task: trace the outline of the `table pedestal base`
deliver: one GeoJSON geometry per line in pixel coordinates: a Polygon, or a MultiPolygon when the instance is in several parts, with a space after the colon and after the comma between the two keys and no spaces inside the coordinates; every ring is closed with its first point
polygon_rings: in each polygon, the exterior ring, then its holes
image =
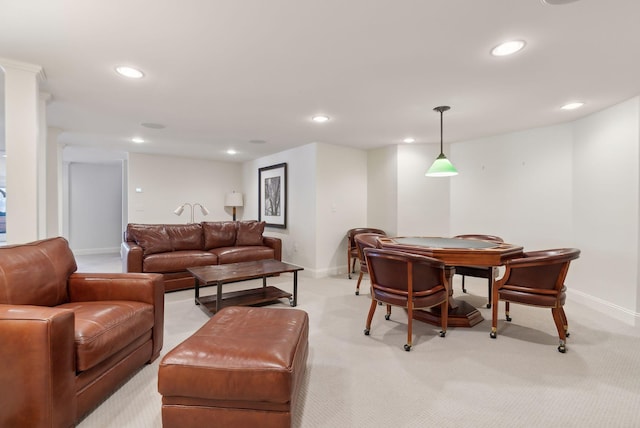
{"type": "MultiPolygon", "coordinates": [[[[483,321],[484,318],[476,308],[464,301],[455,301],[453,305],[450,304],[448,315],[448,321],[447,325],[450,327],[471,327],[483,321]]],[[[425,322],[437,326],[441,326],[440,307],[435,307],[428,310],[413,310],[413,319],[425,322]]]]}

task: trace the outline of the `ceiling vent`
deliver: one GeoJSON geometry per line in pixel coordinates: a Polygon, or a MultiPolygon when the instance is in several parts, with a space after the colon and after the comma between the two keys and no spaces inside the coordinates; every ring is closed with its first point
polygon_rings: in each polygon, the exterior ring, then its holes
{"type": "Polygon", "coordinates": [[[544,4],[551,5],[562,5],[572,3],[577,1],[579,0],[542,0],[540,1],[544,4]]]}

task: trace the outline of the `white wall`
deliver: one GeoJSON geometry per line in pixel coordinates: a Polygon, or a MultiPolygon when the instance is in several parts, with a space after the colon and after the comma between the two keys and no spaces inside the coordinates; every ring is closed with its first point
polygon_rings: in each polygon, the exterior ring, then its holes
{"type": "Polygon", "coordinates": [[[285,151],[253,161],[244,163],[242,167],[243,186],[246,198],[245,217],[249,219],[258,219],[258,169],[264,167],[287,162],[287,222],[286,229],[276,228],[265,228],[265,235],[277,237],[282,239],[282,260],[301,266],[307,270],[306,275],[315,275],[316,265],[316,144],[309,144],[295,149],[285,151]]]}
{"type": "Polygon", "coordinates": [[[317,255],[315,263],[317,276],[333,275],[347,272],[347,263],[346,256],[347,246],[346,231],[352,228],[368,226],[366,222],[367,214],[367,155],[365,151],[328,144],[317,144],[316,193],[316,247],[317,255]]]}
{"type": "Polygon", "coordinates": [[[70,163],[68,167],[68,210],[69,226],[68,237],[70,246],[76,254],[101,253],[117,251],[120,246],[122,236],[121,225],[122,199],[122,166],[118,164],[104,164],[70,163]]]}
{"type": "Polygon", "coordinates": [[[639,324],[640,300],[638,289],[638,210],[640,119],[640,97],[635,98],[575,122],[574,127],[574,141],[573,208],[575,214],[573,220],[576,246],[582,250],[581,258],[571,268],[572,288],[577,291],[582,302],[598,309],[605,308],[608,315],[617,315],[621,319],[639,324]]]}
{"type": "Polygon", "coordinates": [[[360,227],[369,227],[382,229],[389,235],[397,235],[398,227],[398,161],[397,146],[389,146],[368,151],[367,184],[367,222],[360,227]]]}
{"type": "MultiPolygon", "coordinates": [[[[425,173],[439,154],[439,145],[433,144],[408,144],[398,146],[397,151],[398,156],[397,161],[397,193],[398,197],[397,206],[397,236],[449,236],[450,206],[449,196],[451,180],[458,178],[431,178],[425,177],[425,173]]],[[[445,152],[448,153],[449,148],[445,146],[445,152]]]]}
{"type": "Polygon", "coordinates": [[[551,127],[535,129],[460,143],[452,144],[449,157],[459,171],[459,175],[451,178],[451,235],[474,233],[498,235],[507,242],[522,245],[528,250],[572,246],[574,242],[572,231],[572,129],[570,123],[551,127]]]}
{"type": "MultiPolygon", "coordinates": [[[[196,207],[194,217],[194,222],[228,220],[232,219],[231,209],[224,207],[224,195],[234,190],[240,191],[242,187],[242,167],[240,163],[223,162],[166,156],[130,153],[128,161],[128,180],[127,187],[128,223],[163,223],[176,224],[190,222],[191,210],[187,206],[181,216],[177,216],[172,212],[183,203],[200,203],[208,209],[210,213],[206,218],[196,207]],[[138,187],[142,192],[135,192],[138,187]]],[[[245,218],[245,209],[239,208],[237,214],[238,221],[245,218]]]]}

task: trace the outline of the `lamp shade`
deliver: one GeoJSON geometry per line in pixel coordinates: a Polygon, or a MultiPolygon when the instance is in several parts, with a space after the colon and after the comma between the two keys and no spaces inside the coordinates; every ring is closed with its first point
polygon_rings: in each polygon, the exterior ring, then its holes
{"type": "Polygon", "coordinates": [[[235,207],[239,207],[243,206],[243,194],[241,193],[234,192],[226,194],[225,199],[225,206],[235,207]]]}
{"type": "Polygon", "coordinates": [[[432,165],[428,170],[425,175],[431,177],[441,177],[454,176],[458,174],[458,172],[451,162],[450,162],[442,152],[436,159],[432,165]]]}

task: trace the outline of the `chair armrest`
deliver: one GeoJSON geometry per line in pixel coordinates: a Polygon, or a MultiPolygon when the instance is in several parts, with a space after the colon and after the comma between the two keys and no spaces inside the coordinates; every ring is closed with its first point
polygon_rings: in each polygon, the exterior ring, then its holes
{"type": "Polygon", "coordinates": [[[154,307],[153,348],[152,360],[158,356],[163,343],[164,307],[164,283],[162,274],[128,273],[76,273],[70,275],[68,282],[69,297],[71,302],[116,300],[125,301],[137,301],[147,303],[154,307]]]}
{"type": "Polygon", "coordinates": [[[123,241],[121,245],[121,249],[122,269],[123,272],[143,272],[143,248],[132,241],[123,241]]]}
{"type": "Polygon", "coordinates": [[[0,393],[2,404],[0,414],[0,426],[73,426],[76,415],[74,315],[72,310],[23,305],[0,305],[0,393]]]}
{"type": "Polygon", "coordinates": [[[280,238],[271,237],[263,236],[263,241],[264,245],[274,249],[274,258],[279,261],[283,260],[282,259],[282,242],[280,238]]]}

